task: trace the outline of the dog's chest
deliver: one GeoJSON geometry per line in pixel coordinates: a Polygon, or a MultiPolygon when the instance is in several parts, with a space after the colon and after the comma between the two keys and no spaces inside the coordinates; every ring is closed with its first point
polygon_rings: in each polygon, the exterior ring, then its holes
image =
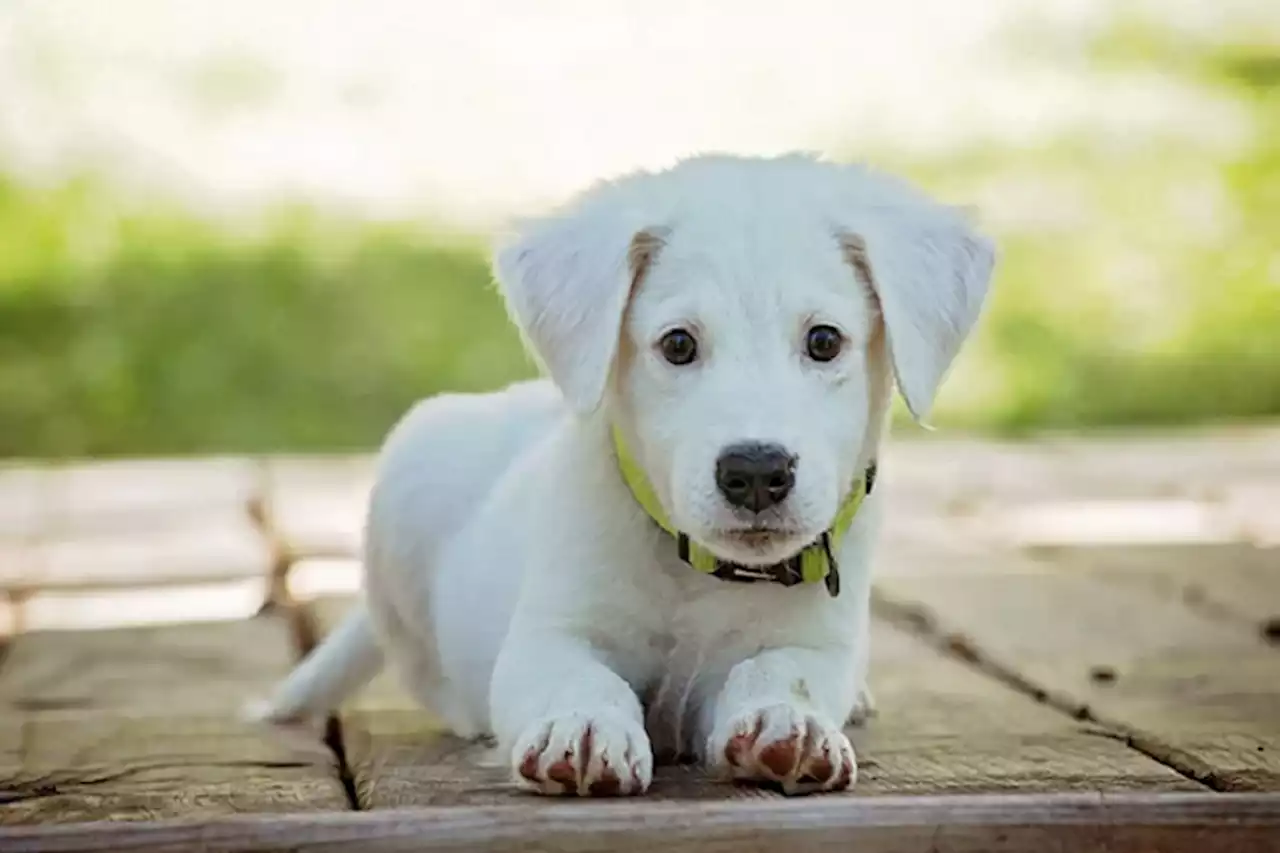
{"type": "Polygon", "coordinates": [[[657,753],[664,758],[696,755],[701,747],[703,721],[733,667],[766,647],[789,638],[790,611],[797,600],[786,601],[795,591],[769,584],[741,584],[698,575],[678,585],[678,595],[670,601],[664,631],[652,641],[655,652],[660,656],[657,675],[645,694],[646,723],[657,753]]]}

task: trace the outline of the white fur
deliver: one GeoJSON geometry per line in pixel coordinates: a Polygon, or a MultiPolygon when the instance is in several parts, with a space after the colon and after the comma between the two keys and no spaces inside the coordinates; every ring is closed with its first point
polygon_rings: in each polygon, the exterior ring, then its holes
{"type": "Polygon", "coordinates": [[[638,507],[619,474],[609,438],[609,424],[619,425],[674,524],[723,558],[760,565],[794,554],[827,528],[853,478],[878,454],[894,375],[913,412],[922,416],[980,311],[992,264],[992,247],[960,217],[888,176],[799,156],[771,159],[707,156],[596,187],[553,216],[527,224],[496,256],[495,268],[514,320],[551,377],[491,394],[443,396],[420,404],[394,429],[383,450],[366,535],[366,604],[282,685],[266,716],[278,721],[324,712],[378,668],[374,631],[409,691],[464,736],[494,734],[518,784],[536,791],[594,793],[611,777],[618,793],[638,793],[649,786],[654,754],[694,753],[720,775],[778,782],[789,792],[836,789],[852,782],[853,754],[842,725],[861,710],[865,688],[871,551],[881,512],[881,491],[866,500],[838,556],[844,589],[835,599],[820,585],[735,584],[697,573],[677,559],[674,544],[638,507]],[[713,478],[717,454],[744,439],[779,443],[798,456],[796,487],[786,501],[750,519],[720,497],[713,478]],[[805,331],[816,323],[837,326],[848,339],[841,357],[823,364],[805,357],[805,331]],[[677,368],[661,358],[655,342],[676,325],[698,337],[699,360],[677,368]],[[641,230],[660,239],[645,269],[632,269],[628,249],[641,230]],[[841,246],[849,237],[862,241],[873,281],[861,281],[841,246]],[[777,531],[765,541],[740,535],[756,521],[777,531]],[[778,769],[778,755],[795,755],[792,765],[778,769]]]}

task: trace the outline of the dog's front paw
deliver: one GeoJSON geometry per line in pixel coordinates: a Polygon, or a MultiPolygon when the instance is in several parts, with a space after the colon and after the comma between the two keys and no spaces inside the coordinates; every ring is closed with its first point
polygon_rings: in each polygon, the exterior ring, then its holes
{"type": "Polygon", "coordinates": [[[856,779],[856,761],[852,745],[841,729],[787,704],[778,704],[737,714],[722,723],[713,734],[708,745],[708,757],[713,770],[723,777],[741,781],[778,784],[789,795],[842,790],[851,787],[856,779]]]}
{"type": "Polygon", "coordinates": [[[515,779],[522,788],[546,795],[611,796],[642,794],[649,787],[652,776],[652,749],[643,725],[615,712],[597,714],[577,713],[550,718],[533,725],[517,740],[512,753],[512,763],[515,779]]]}

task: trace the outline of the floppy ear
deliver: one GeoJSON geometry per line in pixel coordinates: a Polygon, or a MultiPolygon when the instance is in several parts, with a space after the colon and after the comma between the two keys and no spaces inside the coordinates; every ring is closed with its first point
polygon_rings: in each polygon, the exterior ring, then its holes
{"type": "Polygon", "coordinates": [[[661,230],[637,228],[626,211],[616,210],[617,205],[583,205],[567,214],[528,222],[515,239],[499,247],[494,256],[494,271],[512,317],[529,348],[572,407],[580,413],[589,413],[600,404],[617,352],[622,319],[632,291],[662,244],[661,230]]]}
{"type": "Polygon", "coordinates": [[[880,306],[897,385],[913,417],[919,422],[928,415],[943,379],[981,313],[996,258],[992,241],[977,232],[959,211],[936,205],[908,206],[868,211],[856,230],[843,231],[839,238],[845,256],[861,280],[874,292],[880,306]]]}

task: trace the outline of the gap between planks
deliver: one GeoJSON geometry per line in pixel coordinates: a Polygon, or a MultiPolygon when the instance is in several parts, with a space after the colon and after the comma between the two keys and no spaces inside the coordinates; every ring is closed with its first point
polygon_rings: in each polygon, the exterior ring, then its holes
{"type": "MultiPolygon", "coordinates": [[[[910,598],[894,601],[880,596],[880,613],[901,625],[906,624],[915,633],[952,659],[957,658],[975,668],[979,674],[990,678],[1045,706],[1048,710],[1074,720],[1091,723],[1091,735],[1107,738],[1137,755],[1141,755],[1198,786],[1218,790],[1237,790],[1229,779],[1225,783],[1215,775],[1178,758],[1168,746],[1139,729],[1095,712],[1088,701],[1080,701],[1052,684],[1041,686],[1034,675],[1023,675],[1016,665],[1004,664],[961,633],[948,633],[931,620],[920,618],[928,609],[915,610],[910,598]],[[896,612],[886,606],[900,604],[902,608],[896,612]]],[[[264,511],[260,516],[264,531],[281,544],[278,575],[285,577],[307,547],[286,536],[285,525],[278,524],[264,511]]],[[[346,750],[345,734],[339,716],[329,729],[336,732],[333,748],[346,750]]],[[[278,496],[269,488],[261,506],[269,511],[278,496]]],[[[1208,614],[1226,622],[1225,611],[1208,614]]],[[[288,590],[281,584],[282,594],[288,596],[288,590]]],[[[343,763],[347,773],[352,769],[343,763]]]]}
{"type": "MultiPolygon", "coordinates": [[[[327,715],[324,722],[323,743],[333,754],[340,783],[350,809],[354,811],[362,810],[357,793],[355,779],[348,759],[341,716],[336,711],[327,715]]],[[[291,602],[277,605],[269,602],[265,607],[281,607],[286,613],[295,644],[296,660],[301,661],[317,646],[321,637],[313,615],[309,607],[301,603],[291,602]]],[[[286,566],[285,577],[289,570],[286,566]]],[[[287,592],[287,585],[283,589],[287,592]]]]}
{"type": "MultiPolygon", "coordinates": [[[[987,631],[977,630],[978,638],[971,634],[981,627],[959,607],[953,613],[936,601],[925,603],[910,597],[911,584],[896,588],[891,584],[877,584],[873,591],[872,606],[877,615],[909,631],[949,656],[1074,719],[1098,726],[1094,734],[1113,739],[1214,792],[1228,793],[1254,789],[1231,778],[1230,774],[1197,762],[1195,757],[1157,733],[1150,733],[1134,722],[1126,722],[1114,713],[1098,712],[1087,697],[1081,698],[1068,687],[1046,679],[1043,673],[1028,675],[1020,671],[1016,657],[1006,661],[1001,649],[990,647],[987,631]],[[894,591],[887,594],[884,585],[894,591]]],[[[1100,593],[1107,593],[1107,584],[1094,581],[1100,593]]],[[[1262,790],[1272,790],[1271,786],[1264,783],[1262,790]]],[[[1261,744],[1257,748],[1260,753],[1266,748],[1261,744]]]]}
{"type": "Polygon", "coordinates": [[[890,599],[877,590],[873,592],[872,609],[877,616],[899,626],[932,645],[942,654],[961,662],[1025,695],[1034,701],[1061,712],[1073,719],[1097,726],[1095,734],[1116,740],[1192,781],[1212,790],[1221,790],[1190,768],[1171,760],[1167,750],[1152,749],[1151,744],[1122,727],[1096,717],[1087,704],[1072,702],[1038,685],[1011,668],[992,660],[970,639],[959,633],[941,630],[926,609],[890,599]]]}
{"type": "Polygon", "coordinates": [[[15,637],[0,672],[0,788],[6,802],[0,809],[0,824],[219,817],[237,812],[270,813],[348,809],[336,777],[332,754],[315,743],[304,749],[290,748],[237,716],[243,701],[266,692],[296,659],[291,630],[282,613],[257,619],[99,631],[35,632],[15,637]]]}
{"type": "MultiPolygon", "coordinates": [[[[878,618],[873,630],[880,663],[872,682],[883,713],[867,727],[850,730],[863,761],[857,794],[871,796],[991,793],[997,791],[1052,793],[1087,790],[1196,791],[1204,788],[1119,742],[1081,731],[1077,723],[993,678],[958,663],[914,636],[878,618]]],[[[404,693],[393,678],[380,678],[341,709],[349,761],[364,810],[378,811],[405,806],[463,806],[510,803],[521,798],[510,786],[502,762],[483,749],[444,734],[429,713],[404,693]]],[[[698,801],[779,796],[763,789],[727,786],[709,779],[699,768],[661,766],[647,800],[698,801]]],[[[351,600],[323,599],[316,602],[315,619],[320,628],[338,623],[351,600]]]]}
{"type": "MultiPolygon", "coordinates": [[[[246,509],[250,521],[264,540],[271,556],[270,577],[263,606],[264,610],[279,609],[285,613],[293,637],[296,660],[300,662],[315,649],[321,638],[318,627],[309,607],[304,603],[296,601],[289,591],[288,580],[290,572],[303,556],[292,547],[278,526],[272,510],[273,502],[269,464],[264,461],[259,464],[254,492],[247,502],[246,509]]],[[[354,778],[348,759],[341,717],[336,711],[326,715],[323,731],[323,743],[333,754],[339,779],[350,810],[361,811],[354,778]]]]}

